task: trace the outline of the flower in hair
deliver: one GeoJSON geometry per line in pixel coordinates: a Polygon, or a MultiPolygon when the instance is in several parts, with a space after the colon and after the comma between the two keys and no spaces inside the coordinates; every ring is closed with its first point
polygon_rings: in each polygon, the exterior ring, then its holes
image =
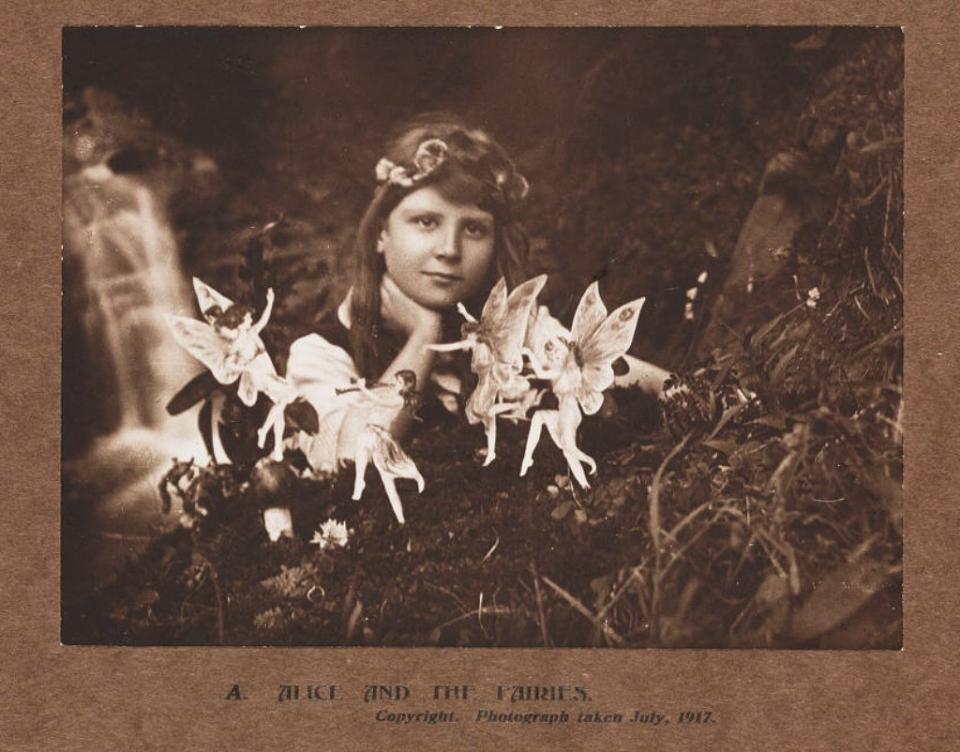
{"type": "Polygon", "coordinates": [[[377,164],[375,170],[377,181],[408,187],[412,186],[414,183],[413,179],[408,175],[408,171],[403,167],[394,163],[386,158],[382,158],[377,164]]]}
{"type": "Polygon", "coordinates": [[[435,138],[426,140],[419,145],[413,159],[413,167],[409,168],[394,163],[386,158],[382,158],[376,165],[375,172],[378,182],[384,182],[405,187],[411,187],[429,176],[446,161],[449,149],[444,141],[435,138]]]}
{"type": "MultiPolygon", "coordinates": [[[[412,187],[432,174],[450,158],[450,148],[446,142],[437,138],[431,138],[420,143],[413,157],[411,166],[398,165],[387,158],[380,159],[375,168],[377,182],[407,187],[412,187]]],[[[521,200],[528,195],[529,185],[526,179],[513,168],[512,164],[507,163],[493,168],[487,166],[486,170],[492,179],[488,183],[497,201],[505,204],[521,200]]],[[[486,138],[481,139],[476,133],[471,136],[486,143],[486,138]]],[[[451,141],[455,147],[459,145],[455,141],[451,141]]]]}
{"type": "Polygon", "coordinates": [[[518,171],[501,168],[493,171],[494,182],[497,191],[504,202],[516,202],[525,198],[529,191],[529,183],[518,171]]]}
{"type": "Polygon", "coordinates": [[[434,138],[422,142],[418,147],[414,157],[414,163],[418,170],[421,177],[427,176],[439,167],[447,158],[449,149],[446,143],[439,139],[434,138]]]}

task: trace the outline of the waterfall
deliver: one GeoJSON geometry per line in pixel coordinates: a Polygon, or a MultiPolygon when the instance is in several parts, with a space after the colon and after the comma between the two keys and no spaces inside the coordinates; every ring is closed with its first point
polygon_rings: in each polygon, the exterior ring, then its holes
{"type": "Polygon", "coordinates": [[[65,550],[72,548],[94,582],[102,580],[124,557],[137,553],[156,530],[176,524],[176,517],[161,515],[157,484],[173,458],[207,460],[196,425],[196,410],[174,418],[165,412],[165,403],[201,366],[175,343],[163,317],[166,312],[194,316],[194,302],[180,265],[178,248],[162,201],[148,182],[136,175],[115,174],[105,162],[84,167],[64,180],[63,240],[65,272],[64,339],[64,437],[73,432],[98,433],[80,455],[64,462],[64,525],[77,523],[77,529],[63,531],[65,550]],[[80,426],[69,424],[73,416],[91,417],[80,426]],[[82,340],[82,345],[69,341],[68,330],[82,340]]]}
{"type": "Polygon", "coordinates": [[[82,310],[65,313],[80,316],[90,358],[101,359],[100,371],[107,373],[111,389],[88,397],[112,402],[113,413],[119,415],[114,434],[142,428],[153,431],[159,443],[169,444],[188,435],[184,421],[167,416],[164,404],[188,378],[199,370],[199,364],[176,344],[163,318],[165,313],[193,314],[193,302],[179,260],[177,245],[164,213],[150,187],[134,177],[114,174],[105,163],[85,168],[64,183],[64,251],[78,262],[82,284],[82,310]]]}

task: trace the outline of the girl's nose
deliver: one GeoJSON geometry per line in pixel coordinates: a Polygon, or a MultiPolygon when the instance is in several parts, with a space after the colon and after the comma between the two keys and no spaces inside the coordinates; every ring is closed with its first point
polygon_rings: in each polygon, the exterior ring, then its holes
{"type": "Polygon", "coordinates": [[[455,228],[451,227],[441,237],[435,250],[435,255],[439,258],[451,260],[459,259],[461,254],[460,243],[460,232],[455,228]]]}

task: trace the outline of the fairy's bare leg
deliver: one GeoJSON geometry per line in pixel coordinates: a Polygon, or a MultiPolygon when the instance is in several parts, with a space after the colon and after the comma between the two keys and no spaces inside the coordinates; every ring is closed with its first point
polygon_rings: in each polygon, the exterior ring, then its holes
{"type": "Polygon", "coordinates": [[[265,443],[266,437],[272,427],[275,415],[276,405],[274,405],[270,410],[265,421],[257,433],[257,444],[259,448],[263,448],[265,443]]]}
{"type": "Polygon", "coordinates": [[[586,461],[591,467],[591,473],[596,472],[596,465],[592,458],[581,451],[576,443],[577,430],[582,419],[579,407],[574,399],[564,399],[554,420],[547,422],[548,431],[555,442],[561,449],[573,475],[583,488],[590,488],[580,461],[586,461]]]}
{"type": "Polygon", "coordinates": [[[405,522],[401,500],[397,491],[394,478],[389,474],[381,472],[381,476],[382,482],[392,509],[398,521],[401,525],[405,522]]]}
{"type": "Polygon", "coordinates": [[[533,463],[533,453],[539,441],[541,435],[542,429],[547,413],[556,414],[556,411],[546,411],[542,410],[535,413],[531,420],[531,425],[528,433],[523,460],[521,466],[520,475],[522,478],[533,463]]]}
{"type": "Polygon", "coordinates": [[[594,475],[597,471],[597,465],[594,459],[581,450],[577,443],[577,431],[582,420],[582,414],[578,405],[574,400],[565,400],[561,413],[565,420],[561,420],[564,430],[564,445],[569,447],[570,451],[576,455],[579,461],[587,464],[590,468],[590,474],[594,475]]]}
{"type": "Polygon", "coordinates": [[[594,459],[590,456],[585,453],[577,447],[577,450],[580,461],[586,464],[590,467],[590,474],[594,476],[597,472],[597,465],[594,459]]]}
{"type": "Polygon", "coordinates": [[[355,459],[355,479],[352,500],[359,500],[361,497],[365,488],[365,474],[368,463],[370,459],[370,451],[366,441],[361,438],[358,447],[355,459]]]}
{"type": "Polygon", "coordinates": [[[280,405],[276,405],[271,409],[278,411],[273,424],[274,441],[274,445],[271,458],[278,462],[283,461],[283,435],[285,426],[284,415],[284,406],[280,405]]]}
{"type": "Polygon", "coordinates": [[[486,433],[487,445],[487,451],[486,456],[482,465],[487,466],[493,462],[496,456],[495,452],[496,440],[496,414],[494,411],[498,406],[494,406],[491,410],[490,414],[484,419],[484,428],[486,433]]]}

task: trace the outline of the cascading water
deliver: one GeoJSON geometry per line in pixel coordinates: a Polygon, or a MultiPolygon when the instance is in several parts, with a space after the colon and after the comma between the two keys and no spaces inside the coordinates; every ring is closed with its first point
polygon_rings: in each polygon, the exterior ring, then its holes
{"type": "Polygon", "coordinates": [[[192,305],[179,264],[176,243],[149,188],[128,177],[114,174],[103,164],[82,171],[78,185],[69,184],[76,199],[68,210],[79,215],[64,219],[73,253],[80,252],[88,308],[83,314],[89,336],[100,343],[114,378],[114,398],[119,409],[119,432],[149,428],[167,443],[174,438],[183,438],[182,423],[167,416],[163,405],[182,383],[185,376],[198,369],[195,362],[176,345],[163,319],[163,313],[178,312],[190,315],[192,305]]]}
{"type": "Polygon", "coordinates": [[[160,195],[143,176],[115,173],[106,160],[82,167],[64,180],[63,241],[65,273],[64,334],[64,447],[82,445],[84,450],[64,461],[63,539],[66,564],[69,550],[86,571],[84,577],[72,571],[71,587],[84,589],[108,576],[122,558],[139,552],[157,529],[175,524],[176,517],[162,516],[157,483],[173,457],[207,459],[193,412],[171,418],[164,405],[180,386],[202,367],[174,342],[163,315],[169,312],[192,316],[194,305],[180,263],[177,245],[160,195]],[[75,425],[68,422],[76,415],[87,418],[75,425]],[[69,437],[86,433],[84,442],[69,437]],[[78,335],[82,345],[70,340],[78,335]]]}

